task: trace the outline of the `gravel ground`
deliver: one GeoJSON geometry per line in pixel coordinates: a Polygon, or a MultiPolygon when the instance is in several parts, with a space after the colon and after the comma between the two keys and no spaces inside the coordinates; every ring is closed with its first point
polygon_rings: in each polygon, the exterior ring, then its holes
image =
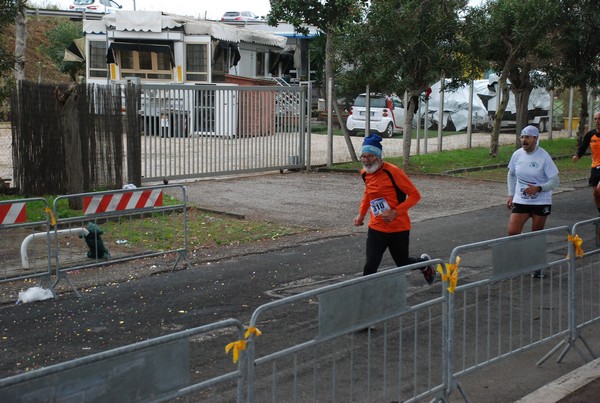
{"type": "MultiPolygon", "coordinates": [[[[357,212],[364,187],[363,181],[358,173],[322,172],[292,172],[251,177],[200,181],[187,185],[188,196],[191,203],[205,209],[225,212],[254,219],[264,219],[296,225],[306,226],[315,229],[330,229],[342,234],[356,233],[365,230],[351,226],[357,212]]],[[[422,194],[422,201],[410,211],[413,222],[504,204],[506,197],[506,184],[488,181],[467,181],[462,179],[442,176],[412,176],[411,178],[422,194]]]]}

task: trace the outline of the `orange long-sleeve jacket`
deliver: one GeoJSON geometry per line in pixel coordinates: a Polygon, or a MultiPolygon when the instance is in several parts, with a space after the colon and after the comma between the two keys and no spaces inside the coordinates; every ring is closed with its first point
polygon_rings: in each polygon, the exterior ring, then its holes
{"type": "Polygon", "coordinates": [[[591,158],[592,156],[591,167],[594,168],[600,166],[600,133],[595,129],[594,129],[586,133],[577,151],[576,155],[580,158],[584,155],[589,146],[591,150],[591,158]]]}
{"type": "Polygon", "coordinates": [[[419,191],[411,181],[403,170],[396,166],[384,161],[382,167],[374,173],[370,174],[363,169],[361,173],[365,183],[365,191],[360,205],[359,214],[365,216],[370,209],[369,228],[386,233],[406,231],[411,229],[411,222],[409,217],[408,210],[419,202],[421,198],[419,191]],[[371,206],[371,202],[381,198],[385,199],[390,209],[395,209],[398,213],[395,219],[390,223],[386,223],[381,217],[374,215],[371,206]]]}

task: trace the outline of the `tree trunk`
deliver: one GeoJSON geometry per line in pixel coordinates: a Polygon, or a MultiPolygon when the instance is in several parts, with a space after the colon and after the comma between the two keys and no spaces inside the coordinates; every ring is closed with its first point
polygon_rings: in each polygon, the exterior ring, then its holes
{"type": "Polygon", "coordinates": [[[14,76],[16,81],[21,81],[25,79],[25,61],[26,40],[27,34],[25,10],[17,12],[15,23],[15,63],[14,76]]]}
{"type": "Polygon", "coordinates": [[[343,117],[337,101],[337,97],[335,94],[335,90],[332,93],[332,104],[342,131],[344,136],[345,141],[351,156],[353,162],[359,162],[353,144],[346,126],[346,122],[343,119],[343,117]]]}
{"type": "Polygon", "coordinates": [[[496,157],[498,153],[499,141],[499,137],[501,126],[502,119],[508,103],[509,97],[508,87],[507,82],[506,76],[503,72],[499,79],[499,85],[501,93],[501,102],[497,105],[493,128],[490,141],[490,154],[492,157],[496,157]]]}
{"type": "Polygon", "coordinates": [[[529,85],[522,89],[516,89],[513,93],[515,97],[516,113],[516,129],[515,148],[521,148],[520,134],[523,128],[529,124],[528,110],[528,103],[532,89],[533,88],[529,85]]]}
{"type": "MultiPolygon", "coordinates": [[[[139,187],[142,186],[142,166],[141,157],[142,153],[140,120],[137,114],[128,113],[126,116],[127,121],[126,134],[127,154],[126,152],[127,166],[127,183],[134,184],[139,187]]],[[[140,110],[141,106],[141,85],[136,85],[130,82],[127,86],[125,93],[126,110],[140,110]]]]}
{"type": "Polygon", "coordinates": [[[579,124],[577,132],[577,145],[581,144],[585,135],[585,125],[588,119],[588,102],[587,89],[587,85],[584,83],[579,86],[581,97],[581,107],[579,119],[579,124]]]}
{"type": "MultiPolygon", "coordinates": [[[[84,183],[81,139],[79,135],[79,118],[77,105],[78,97],[78,89],[77,85],[73,84],[64,93],[56,90],[57,101],[61,104],[60,115],[62,126],[64,130],[64,135],[65,153],[68,157],[65,162],[66,175],[67,179],[67,189],[69,194],[75,194],[84,192],[84,183]]],[[[76,210],[83,209],[83,199],[69,198],[69,208],[76,210]]]]}
{"type": "MultiPolygon", "coordinates": [[[[341,112],[335,94],[335,81],[330,57],[332,50],[331,39],[329,29],[326,33],[326,41],[325,46],[326,50],[325,63],[325,82],[328,83],[330,77],[332,82],[333,90],[331,103],[335,112],[346,142],[349,151],[353,162],[357,162],[358,160],[356,153],[348,132],[341,112]]],[[[327,112],[331,114],[331,111],[327,112]]]]}
{"type": "Polygon", "coordinates": [[[414,90],[409,93],[409,101],[406,110],[404,125],[403,138],[403,168],[406,169],[408,168],[410,161],[411,140],[412,134],[412,125],[413,117],[415,113],[418,103],[418,96],[420,95],[420,91],[414,91],[414,90]],[[417,97],[417,102],[415,102],[415,97],[417,97]]]}

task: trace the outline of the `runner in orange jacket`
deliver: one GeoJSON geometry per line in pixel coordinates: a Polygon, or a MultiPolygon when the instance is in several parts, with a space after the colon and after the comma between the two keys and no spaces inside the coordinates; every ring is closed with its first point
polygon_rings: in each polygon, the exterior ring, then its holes
{"type": "Polygon", "coordinates": [[[591,164],[591,168],[589,180],[589,186],[593,187],[593,196],[595,205],[600,215],[600,112],[596,112],[594,115],[595,128],[587,133],[585,135],[581,143],[578,148],[577,152],[573,155],[572,160],[575,163],[583,156],[589,147],[591,150],[591,155],[592,159],[591,164]]]}
{"type": "MultiPolygon", "coordinates": [[[[366,245],[366,261],[363,271],[363,276],[376,273],[385,252],[388,248],[395,263],[398,267],[422,261],[432,260],[428,254],[422,254],[420,259],[409,257],[409,239],[411,224],[408,210],[419,202],[421,196],[418,190],[401,168],[382,160],[382,152],[381,137],[373,133],[365,139],[361,148],[361,160],[363,167],[361,174],[365,183],[365,191],[360,205],[359,212],[354,221],[355,226],[362,226],[366,215],[370,210],[370,215],[366,245]]],[[[421,270],[427,283],[431,284],[435,281],[436,275],[433,266],[428,266],[421,270]]]]}

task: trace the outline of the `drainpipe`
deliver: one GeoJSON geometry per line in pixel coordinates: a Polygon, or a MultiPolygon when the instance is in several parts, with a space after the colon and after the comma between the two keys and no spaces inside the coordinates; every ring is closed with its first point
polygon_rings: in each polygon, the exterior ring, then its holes
{"type": "MultiPolygon", "coordinates": [[[[21,245],[20,251],[21,255],[22,268],[30,268],[28,256],[27,252],[29,243],[33,240],[40,237],[45,236],[49,236],[49,232],[40,232],[28,235],[23,241],[21,245]]],[[[68,234],[75,233],[81,236],[85,236],[89,234],[89,231],[85,228],[73,228],[69,229],[64,229],[55,231],[57,235],[60,234],[68,234]]]]}

